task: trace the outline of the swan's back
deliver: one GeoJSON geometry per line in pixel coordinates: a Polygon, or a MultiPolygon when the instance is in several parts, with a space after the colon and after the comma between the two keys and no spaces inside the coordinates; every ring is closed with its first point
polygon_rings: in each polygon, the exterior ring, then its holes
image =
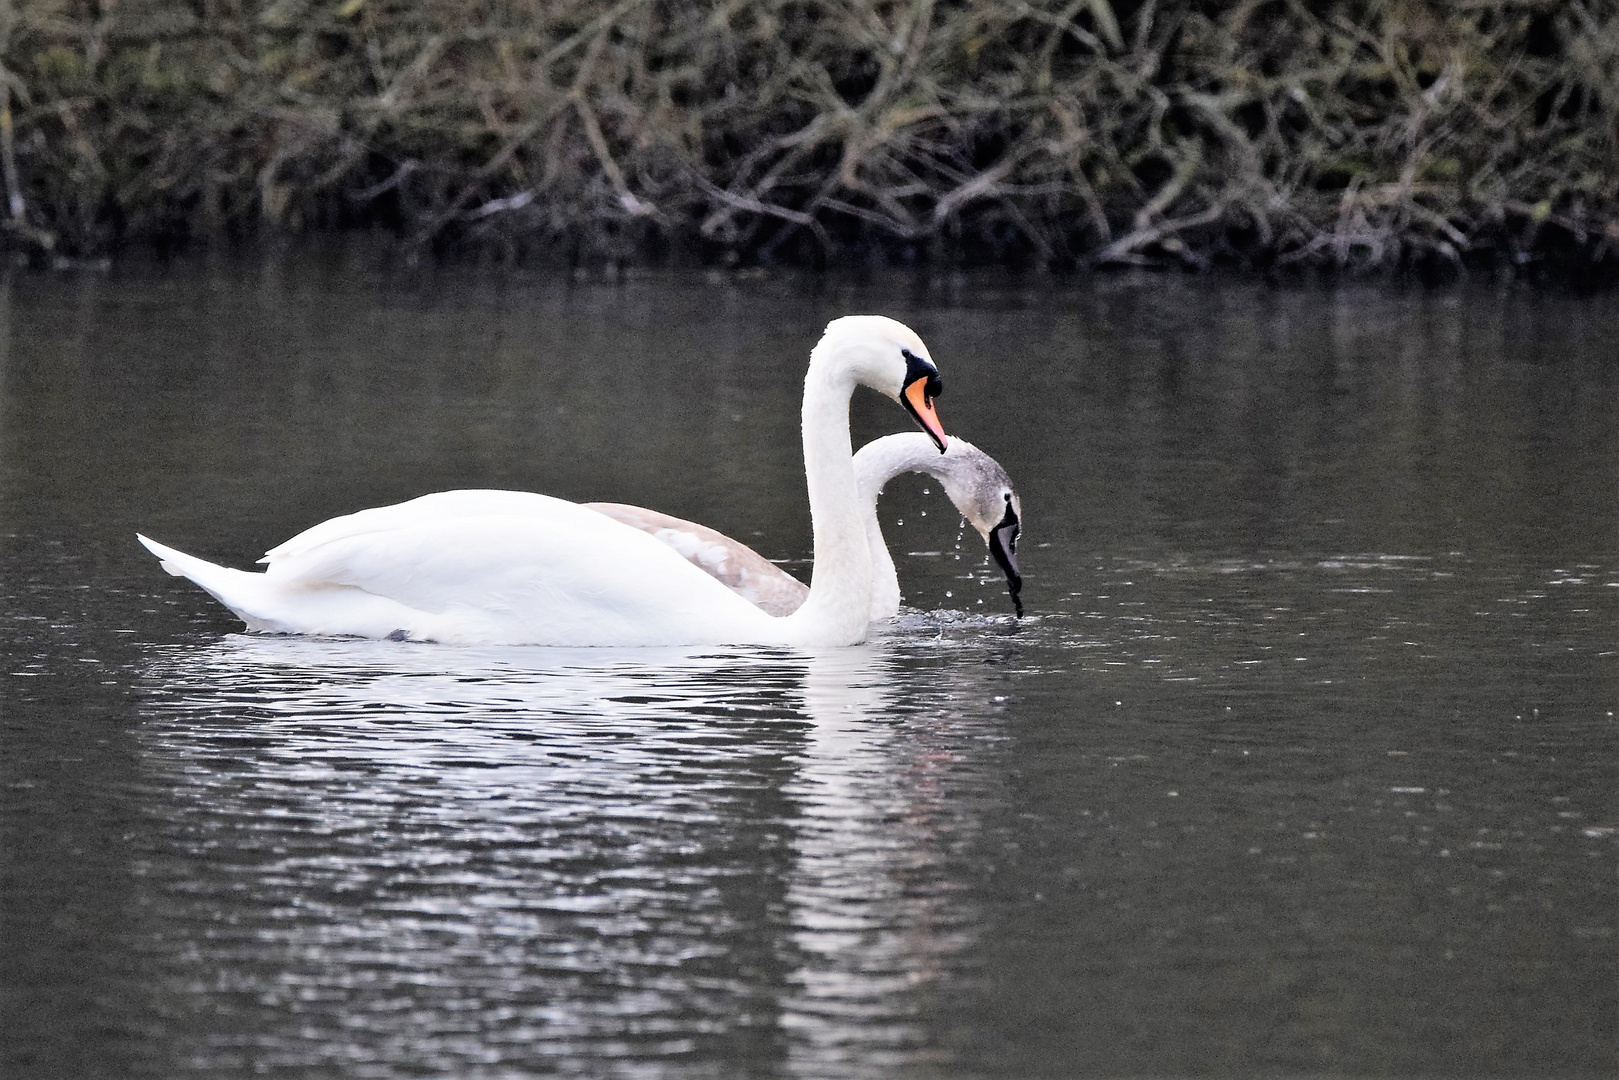
{"type": "Polygon", "coordinates": [[[706,526],[638,506],[614,503],[585,503],[587,507],[654,537],[715,578],[739,595],[771,616],[787,616],[801,607],[810,592],[808,587],[743,543],[706,526]]]}
{"type": "Polygon", "coordinates": [[[454,490],[324,521],[267,553],[265,575],[242,575],[263,582],[252,600],[257,624],[319,634],[402,637],[449,642],[581,645],[719,644],[773,639],[775,622],[654,538],[579,505],[535,493],[454,490]],[[264,589],[272,590],[275,610],[267,610],[264,589]]]}
{"type": "Polygon", "coordinates": [[[327,542],[427,523],[449,517],[514,516],[556,516],[575,504],[537,493],[491,489],[460,489],[427,494],[401,503],[367,509],[329,519],[299,533],[267,552],[258,563],[271,564],[291,558],[327,542]]]}

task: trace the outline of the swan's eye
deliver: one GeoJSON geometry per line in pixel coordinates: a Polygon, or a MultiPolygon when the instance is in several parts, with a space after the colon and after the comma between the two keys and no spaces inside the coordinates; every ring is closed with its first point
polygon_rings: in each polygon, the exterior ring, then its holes
{"type": "Polygon", "coordinates": [[[923,391],[929,401],[942,395],[942,382],[936,367],[930,362],[919,357],[907,349],[901,349],[902,355],[906,362],[907,369],[903,385],[910,386],[918,379],[925,379],[923,391]]]}

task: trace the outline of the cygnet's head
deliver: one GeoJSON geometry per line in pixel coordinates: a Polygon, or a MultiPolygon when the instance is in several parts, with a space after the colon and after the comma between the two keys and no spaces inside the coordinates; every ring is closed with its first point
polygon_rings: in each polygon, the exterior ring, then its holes
{"type": "Polygon", "coordinates": [[[831,320],[812,354],[812,373],[818,363],[834,363],[858,382],[871,387],[902,404],[943,453],[948,442],[933,402],[943,392],[939,373],[920,337],[906,325],[882,315],[853,315],[831,320]]]}
{"type": "Polygon", "coordinates": [[[995,459],[964,440],[956,438],[941,458],[929,461],[927,470],[940,480],[947,495],[965,518],[983,537],[993,558],[1006,576],[1009,593],[1019,616],[1024,613],[1020,595],[1022,583],[1017,560],[1017,544],[1022,524],[1021,503],[1006,472],[995,459]]]}

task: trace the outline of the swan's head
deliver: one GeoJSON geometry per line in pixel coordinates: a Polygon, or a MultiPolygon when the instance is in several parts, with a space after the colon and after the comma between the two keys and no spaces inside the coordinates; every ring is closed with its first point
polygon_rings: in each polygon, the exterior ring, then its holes
{"type": "Polygon", "coordinates": [[[941,482],[947,495],[963,516],[983,537],[994,560],[1006,576],[1008,590],[1018,615],[1024,614],[1020,594],[1022,585],[1017,556],[1017,546],[1022,524],[1021,502],[1006,472],[995,459],[964,440],[956,438],[942,458],[930,463],[929,469],[941,482]]]}
{"type": "Polygon", "coordinates": [[[900,403],[931,438],[942,454],[947,449],[947,439],[933,402],[943,392],[939,373],[920,337],[904,324],[883,316],[859,315],[841,317],[830,322],[812,354],[812,365],[818,360],[838,365],[860,383],[871,387],[900,403]]]}

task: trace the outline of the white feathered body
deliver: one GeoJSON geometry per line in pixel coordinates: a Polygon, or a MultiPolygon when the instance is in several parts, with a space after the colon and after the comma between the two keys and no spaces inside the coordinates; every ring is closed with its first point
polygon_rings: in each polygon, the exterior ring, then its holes
{"type": "Polygon", "coordinates": [[[391,636],[451,643],[623,645],[791,643],[787,629],[653,537],[577,504],[535,493],[465,490],[433,494],[324,521],[266,553],[263,574],[224,568],[142,538],[168,571],[188,578],[211,593],[257,631],[379,638],[391,636]]]}
{"type": "Polygon", "coordinates": [[[897,400],[908,385],[907,408],[946,445],[926,387],[938,381],[921,339],[903,325],[879,316],[850,316],[832,321],[811,354],[800,418],[815,544],[814,581],[804,605],[781,619],[769,616],[654,536],[575,503],[531,493],[478,490],[443,492],[322,522],[268,552],[263,574],[227,569],[140,537],[169,572],[193,580],[259,631],[461,642],[579,646],[754,644],[842,646],[865,639],[871,602],[872,571],[852,462],[848,418],[849,396],[861,384],[897,400]]]}

